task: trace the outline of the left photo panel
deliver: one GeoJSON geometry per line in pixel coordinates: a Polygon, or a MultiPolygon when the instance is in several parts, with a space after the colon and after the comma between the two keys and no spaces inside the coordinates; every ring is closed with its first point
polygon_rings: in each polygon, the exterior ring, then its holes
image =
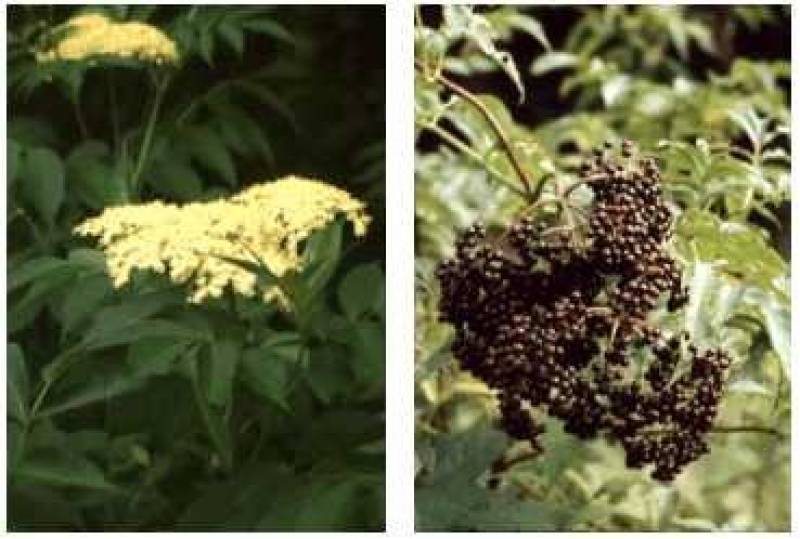
{"type": "Polygon", "coordinates": [[[385,166],[385,8],[381,6],[64,6],[7,6],[7,511],[8,531],[384,531],[385,451],[385,166]]]}

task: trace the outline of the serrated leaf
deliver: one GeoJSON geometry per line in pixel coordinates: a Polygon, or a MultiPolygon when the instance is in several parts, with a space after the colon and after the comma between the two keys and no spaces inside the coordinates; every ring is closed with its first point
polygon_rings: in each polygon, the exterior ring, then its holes
{"type": "Polygon", "coordinates": [[[255,531],[256,523],[273,498],[264,496],[264,492],[274,489],[276,485],[290,485],[293,478],[286,469],[273,463],[254,463],[244,467],[228,480],[211,482],[202,486],[198,495],[179,516],[176,525],[177,531],[255,531]]]}
{"type": "Polygon", "coordinates": [[[9,315],[8,332],[13,333],[27,326],[36,316],[44,306],[61,295],[76,278],[76,269],[65,265],[45,273],[46,278],[39,276],[24,293],[19,300],[9,301],[9,315]]]}
{"type": "Polygon", "coordinates": [[[748,302],[756,306],[762,317],[772,348],[781,360],[784,370],[788,375],[791,371],[791,316],[789,305],[774,295],[759,289],[751,289],[745,298],[748,302]]]}
{"type": "Polygon", "coordinates": [[[354,320],[365,314],[380,314],[383,308],[384,300],[384,275],[377,263],[361,264],[354,268],[344,277],[339,285],[337,292],[339,303],[344,313],[349,319],[354,320]]]}
{"type": "Polygon", "coordinates": [[[8,135],[16,141],[26,147],[34,148],[41,147],[60,147],[60,141],[54,125],[46,120],[26,116],[11,118],[8,125],[8,135]]]}
{"type": "Polygon", "coordinates": [[[15,480],[57,487],[65,487],[93,489],[114,493],[120,489],[106,479],[101,469],[88,460],[57,453],[48,452],[30,455],[20,463],[12,475],[15,480]]]}
{"type": "Polygon", "coordinates": [[[192,385],[195,401],[206,429],[208,436],[221,460],[223,469],[230,471],[233,466],[233,440],[227,418],[223,410],[217,409],[209,406],[199,373],[198,359],[195,355],[186,362],[186,373],[192,385]]]}
{"type": "Polygon", "coordinates": [[[506,16],[506,20],[513,27],[528,34],[534,38],[548,51],[552,48],[542,24],[532,16],[524,14],[512,8],[506,16]]]}
{"type": "Polygon", "coordinates": [[[776,281],[785,275],[787,265],[780,255],[769,245],[766,238],[754,227],[742,223],[725,222],[710,212],[692,209],[683,213],[676,224],[677,246],[684,258],[718,263],[721,270],[733,277],[780,293],[776,281]]]}
{"type": "Polygon", "coordinates": [[[223,20],[221,24],[217,27],[217,31],[222,38],[227,42],[240,58],[244,51],[244,33],[240,27],[228,20],[223,20]]]}
{"type": "Polygon", "coordinates": [[[552,51],[541,54],[531,65],[530,72],[534,75],[539,76],[554,70],[564,69],[576,66],[578,61],[577,56],[571,53],[563,51],[552,51]]]}
{"type": "Polygon", "coordinates": [[[140,389],[144,384],[144,379],[136,377],[126,363],[118,361],[100,365],[81,365],[79,370],[74,365],[66,378],[57,381],[54,389],[45,401],[46,405],[37,413],[37,417],[48,417],[79,408],[98,402],[103,402],[115,397],[140,389]]]}
{"type": "Polygon", "coordinates": [[[92,339],[83,341],[84,348],[89,351],[129,344],[145,338],[168,338],[176,340],[199,341],[207,340],[208,336],[201,333],[194,329],[168,319],[151,319],[137,322],[117,331],[108,331],[100,335],[94,335],[92,339]]]}
{"type": "Polygon", "coordinates": [[[279,496],[262,515],[258,523],[258,528],[282,531],[299,531],[318,532],[351,527],[359,520],[360,507],[365,501],[364,479],[356,475],[334,474],[325,476],[319,475],[296,479],[289,488],[283,490],[279,496]]]}
{"type": "Polygon", "coordinates": [[[46,279],[48,275],[65,270],[69,266],[64,260],[50,256],[36,258],[26,261],[19,265],[12,265],[9,272],[7,286],[9,292],[32,282],[42,279],[46,279]]]}
{"type": "Polygon", "coordinates": [[[181,142],[187,149],[192,158],[210,170],[218,174],[231,187],[237,187],[236,169],[232,158],[222,140],[212,130],[193,127],[181,131],[181,142]]]}
{"type": "Polygon", "coordinates": [[[209,377],[208,394],[209,401],[213,406],[224,407],[231,402],[233,391],[233,383],[241,356],[240,343],[227,339],[213,341],[210,352],[211,365],[209,377]]]}
{"type": "Polygon", "coordinates": [[[370,388],[377,386],[383,387],[385,376],[385,334],[383,323],[377,322],[362,322],[352,327],[349,342],[354,353],[351,362],[353,370],[358,380],[370,388]]]}
{"type": "Polygon", "coordinates": [[[23,155],[23,150],[22,146],[9,137],[7,144],[7,176],[9,185],[13,185],[14,182],[18,174],[23,155]]]}
{"type": "Polygon", "coordinates": [[[76,147],[69,155],[65,161],[67,182],[70,192],[74,192],[85,204],[94,209],[99,209],[125,200],[125,182],[115,171],[110,160],[109,150],[105,143],[97,140],[89,140],[76,147]]]}
{"type": "Polygon", "coordinates": [[[330,346],[318,346],[311,350],[309,367],[306,374],[309,385],[317,398],[324,403],[329,404],[335,400],[347,396],[353,388],[353,378],[350,371],[350,366],[344,357],[330,346]]]}
{"type": "Polygon", "coordinates": [[[53,151],[47,148],[34,148],[27,151],[20,172],[20,180],[16,184],[21,197],[38,213],[44,223],[49,226],[53,225],[57,213],[63,201],[65,192],[65,169],[60,157],[53,151]]]}
{"type": "Polygon", "coordinates": [[[93,273],[103,273],[106,269],[106,261],[105,256],[102,251],[96,249],[86,248],[76,248],[71,250],[67,256],[67,260],[70,265],[81,271],[87,271],[93,273]]]}
{"type": "Polygon", "coordinates": [[[19,345],[10,342],[7,346],[7,374],[8,378],[7,391],[7,409],[9,416],[19,421],[24,424],[27,422],[30,385],[27,369],[23,352],[19,345]]]}
{"type": "Polygon", "coordinates": [[[227,144],[236,148],[238,153],[244,150],[258,154],[272,167],[275,162],[275,156],[271,145],[264,133],[263,128],[246,113],[237,107],[225,102],[210,100],[209,105],[220,119],[220,129],[227,144]]]}
{"type": "Polygon", "coordinates": [[[199,34],[198,46],[200,54],[206,64],[213,67],[214,37],[210,28],[201,28],[199,34]]]}
{"type": "Polygon", "coordinates": [[[150,337],[140,339],[132,343],[127,352],[126,360],[129,367],[136,377],[144,377],[168,374],[173,368],[175,363],[192,344],[187,341],[176,341],[171,337],[150,337]]]}
{"type": "Polygon", "coordinates": [[[308,474],[298,473],[280,465],[259,463],[246,466],[228,480],[212,483],[203,489],[201,495],[180,517],[178,527],[179,531],[250,531],[315,532],[336,530],[357,531],[379,531],[383,525],[383,481],[381,476],[342,466],[333,471],[317,470],[308,474]],[[264,492],[270,492],[270,496],[264,496],[264,492]]]}
{"type": "Polygon", "coordinates": [[[753,394],[758,395],[771,396],[775,393],[762,384],[753,380],[737,380],[727,385],[725,390],[729,392],[753,394]]]}
{"type": "Polygon", "coordinates": [[[146,181],[155,191],[161,194],[180,201],[196,200],[201,196],[203,189],[203,182],[196,172],[186,163],[175,160],[161,160],[147,170],[146,181]]]}
{"type": "Polygon", "coordinates": [[[463,37],[473,42],[481,51],[485,55],[497,64],[514,84],[519,94],[519,103],[523,102],[525,98],[525,89],[514,59],[510,53],[498,49],[494,43],[491,26],[484,16],[474,13],[472,6],[446,5],[443,9],[444,22],[446,27],[445,31],[453,37],[463,37]]]}
{"type": "Polygon", "coordinates": [[[65,293],[61,307],[61,331],[63,336],[73,333],[82,323],[86,322],[92,313],[97,311],[113,293],[113,288],[110,281],[106,275],[89,275],[81,278],[65,293]]]}
{"type": "Polygon", "coordinates": [[[284,117],[295,132],[299,132],[299,126],[294,112],[287,102],[276,93],[272,91],[263,84],[247,80],[237,81],[237,86],[263,103],[267,105],[284,117]]]}
{"type": "Polygon", "coordinates": [[[124,303],[106,307],[98,311],[94,318],[91,326],[84,335],[83,341],[87,346],[101,341],[108,335],[122,334],[140,322],[160,312],[168,307],[180,304],[184,301],[182,295],[175,290],[151,292],[127,299],[124,303]]]}
{"type": "Polygon", "coordinates": [[[343,220],[339,218],[324,228],[313,233],[306,241],[305,249],[303,253],[304,265],[300,278],[302,285],[303,300],[312,300],[319,291],[323,289],[333,275],[340,261],[344,225],[343,220]]]}
{"type": "Polygon", "coordinates": [[[273,38],[279,41],[292,45],[296,45],[296,40],[288,30],[280,24],[274,21],[263,18],[255,19],[246,20],[242,22],[243,27],[253,32],[259,33],[273,38]]]}
{"type": "Polygon", "coordinates": [[[370,412],[347,408],[323,410],[310,421],[295,419],[303,422],[302,431],[298,433],[298,457],[312,462],[324,459],[330,459],[350,453],[366,444],[383,441],[385,433],[385,422],[381,417],[370,412]],[[332,438],[337,438],[337,444],[331,445],[326,442],[332,438]]]}
{"type": "Polygon", "coordinates": [[[459,477],[468,482],[472,481],[489,468],[494,459],[498,457],[507,445],[507,437],[498,430],[488,429],[476,429],[461,433],[439,436],[432,441],[436,457],[432,470],[428,468],[421,482],[431,485],[459,477]]]}
{"type": "Polygon", "coordinates": [[[433,450],[428,468],[419,478],[415,491],[416,525],[418,530],[431,531],[498,531],[551,530],[560,528],[572,512],[562,506],[538,503],[533,500],[521,501],[510,493],[490,491],[476,480],[502,452],[506,444],[506,437],[497,430],[470,430],[464,433],[438,436],[432,440],[433,450]]]}
{"type": "MultiPolygon", "coordinates": [[[[268,347],[245,350],[242,356],[240,375],[244,384],[257,394],[276,404],[287,412],[289,408],[286,400],[290,390],[290,374],[294,370],[295,364],[273,354],[268,347]]],[[[299,354],[299,343],[294,354],[299,354]]]]}

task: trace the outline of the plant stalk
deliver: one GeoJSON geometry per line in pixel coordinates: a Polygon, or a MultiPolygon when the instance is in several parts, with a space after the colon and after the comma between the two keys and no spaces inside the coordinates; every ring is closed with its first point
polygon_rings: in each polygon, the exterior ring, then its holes
{"type": "MultiPolygon", "coordinates": [[[[510,140],[497,119],[480,99],[469,91],[453,81],[449,79],[439,72],[434,75],[434,79],[446,88],[461,97],[475,107],[488,123],[501,143],[518,177],[523,185],[526,197],[531,200],[536,200],[539,194],[531,190],[531,182],[522,165],[516,153],[510,140]]],[[[424,73],[423,67],[419,61],[414,63],[420,72],[424,73]]],[[[540,192],[541,188],[536,190],[540,192]]]]}
{"type": "Polygon", "coordinates": [[[120,142],[120,127],[117,106],[116,88],[113,76],[113,71],[108,71],[106,79],[109,98],[110,117],[112,130],[113,141],[116,157],[118,154],[118,150],[120,142]]]}
{"type": "Polygon", "coordinates": [[[142,173],[151,149],[153,136],[159,113],[169,82],[169,78],[165,77],[161,83],[156,85],[156,92],[141,147],[140,148],[135,168],[130,180],[131,190],[138,197],[139,180],[142,173]]]}

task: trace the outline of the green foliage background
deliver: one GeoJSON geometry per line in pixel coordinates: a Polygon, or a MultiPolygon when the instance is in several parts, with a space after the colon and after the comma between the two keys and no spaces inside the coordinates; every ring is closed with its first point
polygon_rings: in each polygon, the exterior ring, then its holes
{"type": "Polygon", "coordinates": [[[416,138],[416,517],[418,530],[789,530],[790,403],[788,218],[789,178],[788,39],[771,58],[762,58],[758,42],[771,33],[788,36],[789,6],[688,7],[501,7],[476,10],[461,5],[417,9],[415,102],[416,138]],[[489,388],[459,370],[449,350],[453,329],[437,321],[438,288],[432,273],[437,262],[450,254],[456,233],[475,221],[503,224],[526,205],[521,185],[499,140],[473,105],[444,89],[436,77],[440,73],[472,90],[497,119],[532,180],[546,198],[574,182],[581,157],[604,142],[630,138],[665,166],[665,189],[678,215],[673,250],[683,265],[692,300],[683,315],[659,317],[664,328],[689,330],[701,346],[724,346],[736,357],[709,454],[687,468],[672,485],[656,482],[644,471],[625,469],[623,451],[602,439],[586,443],[563,434],[557,422],[548,425],[543,454],[534,458],[493,427],[498,412],[489,388]],[[502,463],[497,488],[488,488],[492,464],[502,463]]]}
{"type": "Polygon", "coordinates": [[[110,58],[58,65],[37,65],[34,55],[49,30],[86,7],[20,6],[8,9],[8,123],[8,521],[10,530],[383,530],[384,498],[384,67],[383,7],[306,7],[96,6],[116,20],[144,20],[161,28],[176,41],[183,60],[177,67],[158,67],[110,58]],[[74,225],[107,206],[124,202],[206,200],[290,173],[313,176],[338,185],[367,202],[374,221],[365,241],[354,242],[349,228],[335,223],[306,242],[307,269],[294,278],[294,295],[320,298],[289,317],[274,307],[229,295],[202,307],[186,304],[185,294],[152,275],[140,274],[123,290],[113,291],[100,253],[70,234],[74,225]]]}

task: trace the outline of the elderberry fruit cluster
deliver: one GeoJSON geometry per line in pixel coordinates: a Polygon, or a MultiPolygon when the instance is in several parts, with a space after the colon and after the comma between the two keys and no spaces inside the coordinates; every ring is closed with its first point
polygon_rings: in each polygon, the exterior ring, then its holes
{"type": "Polygon", "coordinates": [[[682,468],[709,450],[704,438],[713,425],[731,358],[721,350],[698,351],[685,333],[670,336],[648,323],[647,314],[663,305],[672,312],[688,302],[688,290],[682,285],[680,268],[666,250],[673,215],[663,199],[659,169],[654,159],[638,157],[631,141],[625,141],[617,155],[608,148],[598,151],[580,167],[580,178],[593,191],[593,201],[566,227],[558,216],[519,218],[503,230],[491,234],[479,223],[470,227],[457,239],[454,258],[443,261],[436,270],[441,287],[440,314],[457,329],[452,351],[462,366],[498,392],[502,427],[513,438],[529,441],[540,449],[539,435],[545,430],[538,419],[542,412],[562,421],[566,431],[586,440],[604,434],[619,442],[625,451],[627,466],[637,468],[653,464],[652,478],[670,482],[682,468]]]}

